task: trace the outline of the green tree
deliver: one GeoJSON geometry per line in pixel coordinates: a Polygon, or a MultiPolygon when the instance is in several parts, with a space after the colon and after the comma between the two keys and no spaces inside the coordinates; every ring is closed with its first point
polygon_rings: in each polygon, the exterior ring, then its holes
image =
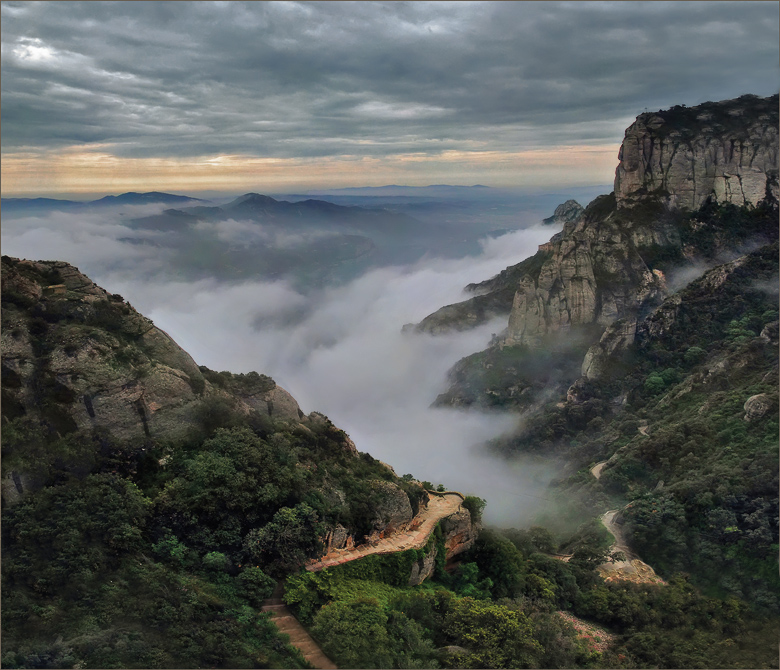
{"type": "Polygon", "coordinates": [[[487,577],[491,580],[493,585],[491,590],[494,598],[509,597],[519,597],[523,593],[525,564],[521,555],[512,542],[492,530],[486,529],[481,532],[467,558],[476,563],[483,578],[487,577]]]}
{"type": "Polygon", "coordinates": [[[278,576],[298,570],[308,558],[313,558],[320,554],[323,548],[320,537],[324,532],[324,525],[320,523],[316,512],[307,503],[301,503],[292,508],[281,508],[269,523],[258,529],[251,530],[244,539],[244,548],[250,559],[268,567],[270,572],[278,576]]]}
{"type": "Polygon", "coordinates": [[[550,531],[543,527],[539,526],[532,526],[528,532],[531,541],[537,550],[544,553],[550,554],[555,552],[557,547],[554,539],[550,531]]]}
{"type": "Polygon", "coordinates": [[[533,630],[531,622],[524,613],[496,603],[468,598],[464,598],[453,602],[445,620],[444,631],[452,639],[452,643],[468,649],[468,655],[462,660],[466,668],[529,668],[535,666],[542,651],[541,645],[533,638],[533,630]]]}
{"type": "Polygon", "coordinates": [[[653,373],[646,378],[644,385],[644,390],[650,395],[656,395],[662,392],[666,387],[666,383],[662,377],[657,373],[653,373]]]}
{"type": "Polygon", "coordinates": [[[243,569],[238,576],[238,580],[240,587],[240,592],[253,606],[257,607],[261,605],[263,600],[271,596],[275,587],[276,582],[273,578],[267,575],[258,567],[251,566],[243,569]]]}
{"type": "Polygon", "coordinates": [[[483,511],[486,505],[486,500],[480,498],[475,496],[466,496],[462,504],[463,507],[469,511],[473,522],[477,523],[481,521],[483,511]]]}
{"type": "Polygon", "coordinates": [[[319,640],[324,652],[337,663],[338,667],[353,668],[393,668],[392,641],[387,630],[388,617],[376,600],[362,598],[352,602],[337,601],[323,607],[314,618],[312,633],[319,640]]]}

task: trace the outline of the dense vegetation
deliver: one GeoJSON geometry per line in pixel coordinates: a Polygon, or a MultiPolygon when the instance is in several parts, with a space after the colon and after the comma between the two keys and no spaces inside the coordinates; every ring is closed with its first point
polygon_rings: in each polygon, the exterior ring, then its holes
{"type": "Polygon", "coordinates": [[[526,432],[502,449],[565,453],[582,470],[557,485],[573,503],[562,515],[574,523],[606,509],[628,505],[622,514],[636,550],[662,574],[690,573],[692,581],[716,596],[746,598],[756,609],[779,612],[777,564],[778,541],[777,298],[777,243],[760,248],[725,276],[717,291],[711,289],[712,275],[694,282],[639,329],[636,345],[620,359],[613,359],[611,368],[602,379],[578,385],[578,402],[548,407],[529,422],[526,432]],[[746,421],[745,402],[756,395],[767,405],[763,414],[746,421]],[[612,457],[597,482],[587,470],[594,462],[612,457]]]}
{"type": "Polygon", "coordinates": [[[311,623],[313,634],[340,667],[387,668],[465,667],[470,668],[581,667],[772,667],[776,661],[777,619],[758,618],[748,613],[745,604],[735,599],[725,600],[703,597],[682,574],[666,585],[640,585],[623,582],[604,583],[594,568],[607,557],[603,527],[588,523],[565,542],[575,553],[568,564],[547,555],[557,547],[550,533],[539,527],[526,531],[485,531],[452,574],[438,569],[433,579],[416,588],[404,586],[411,556],[349,564],[288,579],[286,598],[302,620],[311,623]],[[579,634],[556,612],[566,610],[604,626],[588,638],[579,634]]]}
{"type": "MultiPolygon", "coordinates": [[[[674,225],[681,243],[641,249],[648,267],[673,273],[687,255],[713,265],[724,248],[758,247],[744,258],[695,280],[639,322],[635,344],[609,360],[600,378],[574,382],[593,332],[585,328],[540,350],[497,346],[469,358],[452,372],[457,393],[441,401],[533,410],[522,432],[493,446],[504,456],[526,453],[564,458],[571,466],[567,476],[552,484],[550,496],[562,501],[529,529],[483,530],[472,548],[447,563],[442,529],[438,526],[424,548],[368,557],[312,574],[301,569],[306,560],[322,554],[325,534],[341,525],[359,542],[375,530],[389,482],[416,514],[426,494],[410,474],[400,478],[371,456],[356,453],[345,434],[323,417],[296,422],[237,412],[226,397],[270,391],[275,383],[263,375],[196,370],[190,382],[199,399],[196,420],[186,439],[125,443],[100,430],[80,432],[64,407],[75,400],[72,390],[43,368],[62,324],[82,330],[110,352],[111,365],[130,365],[143,360],[139,336],[127,327],[137,316],[118,294],[83,305],[53,301],[45,309],[29,296],[4,290],[3,310],[28,330],[37,374],[32,390],[40,415],[32,416],[10,391],[22,387],[21,375],[11,367],[3,366],[3,468],[10,473],[2,485],[26,493],[2,510],[2,667],[306,667],[301,654],[287,644],[259,607],[282,580],[286,602],[340,667],[392,668],[659,667],[777,667],[780,597],[778,570],[778,257],[776,209],[706,205],[694,214],[666,212],[651,204],[617,211],[614,196],[602,196],[589,205],[586,218],[616,217],[626,225],[674,225]],[[613,538],[597,518],[607,509],[616,509],[633,548],[666,579],[666,585],[603,580],[596,567],[626,558],[611,550],[613,538]],[[424,563],[432,568],[432,578],[410,587],[410,572],[424,563]],[[592,624],[589,637],[574,629],[562,613],[592,624]],[[596,462],[606,462],[598,480],[590,471],[596,462]],[[224,394],[204,396],[206,382],[224,394]]],[[[503,300],[516,269],[537,273],[548,252],[542,252],[475,290],[491,290],[503,300]]],[[[479,521],[485,502],[470,495],[463,505],[479,521]]],[[[56,285],[62,278],[54,271],[34,280],[56,285]]]]}
{"type": "Polygon", "coordinates": [[[303,667],[304,661],[297,651],[286,646],[259,607],[275,586],[274,578],[298,571],[304,560],[319,554],[324,530],[340,522],[351,529],[369,531],[381,502],[374,481],[397,481],[418,504],[417,485],[397,478],[387,468],[366,454],[354,455],[344,444],[345,435],[326,420],[310,427],[274,421],[214,429],[205,441],[174,445],[149,443],[142,449],[125,449],[98,436],[68,435],[61,437],[23,416],[6,422],[3,444],[4,466],[31,476],[25,483],[38,489],[3,511],[3,667],[189,667],[303,667]]]}

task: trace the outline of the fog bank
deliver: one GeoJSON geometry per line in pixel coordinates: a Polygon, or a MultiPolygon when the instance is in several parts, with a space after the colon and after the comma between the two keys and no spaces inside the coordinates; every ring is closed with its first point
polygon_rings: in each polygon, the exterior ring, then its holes
{"type": "Polygon", "coordinates": [[[412,266],[376,268],[348,284],[300,293],[285,281],[226,282],[213,277],[192,281],[177,281],[166,250],[146,243],[155,237],[105,220],[104,215],[76,216],[60,213],[47,218],[14,221],[3,233],[4,253],[23,257],[68,260],[110,292],[118,293],[165,331],[198,362],[215,370],[267,373],[296,398],[305,412],[321,411],[352,437],[359,449],[391,465],[399,475],[405,474],[488,499],[487,522],[521,526],[538,509],[552,472],[529,461],[509,464],[484,454],[479,445],[514,429],[518,417],[428,407],[446,387],[446,371],[460,358],[485,348],[491,336],[506,327],[506,319],[498,319],[470,332],[436,336],[400,332],[404,323],[417,322],[443,305],[466,299],[461,287],[485,279],[530,255],[556,231],[549,226],[537,226],[482,241],[482,254],[457,260],[428,257],[412,266]]]}

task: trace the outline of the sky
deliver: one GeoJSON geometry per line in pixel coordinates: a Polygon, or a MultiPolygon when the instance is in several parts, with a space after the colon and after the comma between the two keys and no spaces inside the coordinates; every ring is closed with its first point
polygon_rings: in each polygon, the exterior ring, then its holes
{"type": "Polygon", "coordinates": [[[204,191],[272,193],[353,186],[455,184],[529,188],[611,183],[624,129],[643,111],[731,98],[747,93],[768,96],[778,91],[779,3],[773,2],[117,2],[2,2],[2,196],[73,196],[155,190],[193,194],[204,191]]]}

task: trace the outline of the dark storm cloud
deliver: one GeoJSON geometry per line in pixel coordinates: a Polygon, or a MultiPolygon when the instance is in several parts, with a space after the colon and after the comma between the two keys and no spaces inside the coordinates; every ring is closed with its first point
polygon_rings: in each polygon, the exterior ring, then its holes
{"type": "Polygon", "coordinates": [[[112,144],[111,152],[126,156],[192,156],[217,153],[293,157],[345,154],[375,155],[469,149],[511,151],[554,144],[617,142],[627,121],[644,109],[733,97],[750,92],[766,96],[778,90],[778,4],[765,2],[453,3],[182,3],[178,2],[48,3],[2,3],[2,141],[5,152],[88,143],[112,144]]]}

